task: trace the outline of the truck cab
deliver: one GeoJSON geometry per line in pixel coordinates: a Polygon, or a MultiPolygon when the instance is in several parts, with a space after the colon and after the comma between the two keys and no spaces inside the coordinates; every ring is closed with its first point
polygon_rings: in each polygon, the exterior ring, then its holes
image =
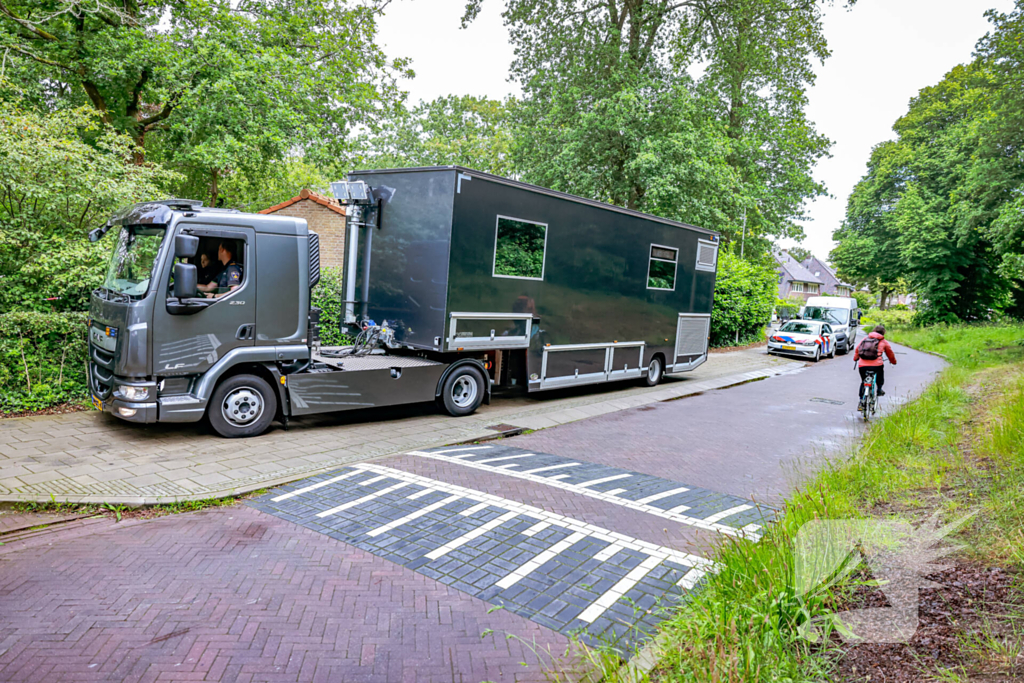
{"type": "Polygon", "coordinates": [[[278,365],[300,363],[310,358],[307,333],[310,298],[310,262],[318,243],[302,219],[245,214],[236,211],[206,208],[195,202],[170,200],[133,205],[121,211],[89,236],[94,240],[112,232],[111,256],[102,285],[91,293],[88,373],[94,406],[126,420],[137,422],[192,422],[203,418],[216,387],[230,375],[255,376],[260,386],[240,386],[229,399],[237,428],[274,418],[281,401],[278,365]],[[230,271],[232,278],[218,278],[218,271],[230,271]]]}

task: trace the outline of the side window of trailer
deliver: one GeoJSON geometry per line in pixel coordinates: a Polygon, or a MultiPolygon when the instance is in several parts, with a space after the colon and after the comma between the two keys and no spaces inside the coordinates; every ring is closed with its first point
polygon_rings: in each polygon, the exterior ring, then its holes
{"type": "Polygon", "coordinates": [[[498,215],[496,225],[496,237],[493,276],[542,280],[544,271],[547,225],[498,215]]]}
{"type": "Polygon", "coordinates": [[[649,260],[648,282],[647,289],[674,290],[677,267],[678,249],[652,244],[650,249],[649,260]]]}

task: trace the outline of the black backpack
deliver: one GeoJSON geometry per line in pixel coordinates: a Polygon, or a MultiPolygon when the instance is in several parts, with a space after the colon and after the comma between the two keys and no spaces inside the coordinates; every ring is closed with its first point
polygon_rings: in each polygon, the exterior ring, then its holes
{"type": "Polygon", "coordinates": [[[880,339],[869,336],[861,342],[858,351],[860,359],[872,361],[876,360],[880,357],[879,348],[880,339]]]}

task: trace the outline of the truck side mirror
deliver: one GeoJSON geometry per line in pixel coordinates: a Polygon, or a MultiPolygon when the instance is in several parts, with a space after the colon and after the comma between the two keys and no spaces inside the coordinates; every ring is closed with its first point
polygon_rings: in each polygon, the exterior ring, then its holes
{"type": "MultiPolygon", "coordinates": [[[[174,297],[180,300],[195,298],[198,292],[197,286],[198,275],[196,265],[185,263],[176,263],[174,266],[174,282],[173,291],[174,297]]],[[[193,237],[196,241],[197,243],[199,239],[193,237]]]]}
{"type": "MultiPolygon", "coordinates": [[[[178,258],[194,258],[198,250],[199,238],[193,235],[181,234],[175,235],[175,256],[178,258]]],[[[177,271],[175,274],[177,279],[177,271]]]]}

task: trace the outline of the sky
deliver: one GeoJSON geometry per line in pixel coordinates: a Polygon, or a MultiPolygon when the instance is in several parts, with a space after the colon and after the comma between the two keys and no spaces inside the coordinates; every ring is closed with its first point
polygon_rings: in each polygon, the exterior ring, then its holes
{"type": "MultiPolygon", "coordinates": [[[[822,65],[817,65],[818,82],[810,89],[807,113],[819,131],[833,141],[830,158],[821,160],[813,173],[828,186],[830,194],[809,204],[804,229],[807,237],[800,245],[825,258],[832,247],[832,232],[844,219],[847,197],[864,172],[872,147],[895,136],[891,126],[907,109],[910,99],[922,88],[936,83],[955,65],[970,60],[975,44],[990,28],[983,12],[991,8],[1006,12],[1012,10],[1014,0],[860,0],[851,11],[838,2],[824,14],[824,31],[833,55],[822,65]]],[[[458,27],[466,0],[393,0],[380,23],[380,43],[390,57],[410,57],[417,77],[403,82],[412,103],[454,93],[500,98],[520,91],[506,79],[514,53],[500,15],[504,0],[485,0],[480,16],[465,31],[458,27]]]]}

